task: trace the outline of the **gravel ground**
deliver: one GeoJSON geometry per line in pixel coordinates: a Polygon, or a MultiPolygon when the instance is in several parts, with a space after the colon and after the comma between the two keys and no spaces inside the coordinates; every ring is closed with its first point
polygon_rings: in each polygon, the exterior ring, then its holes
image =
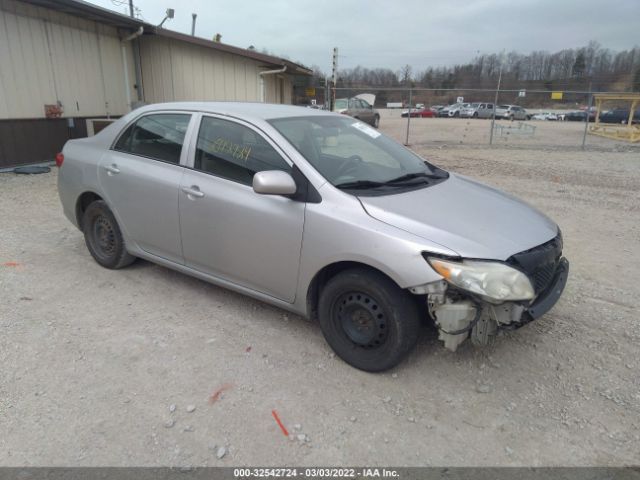
{"type": "MultiPolygon", "coordinates": [[[[445,350],[427,327],[410,359],[391,372],[367,375],[348,366],[332,355],[316,325],[276,308],[143,261],[119,272],[99,267],[88,254],[81,234],[63,217],[56,193],[56,172],[37,176],[0,175],[0,431],[0,464],[4,466],[32,465],[115,466],[148,465],[464,465],[627,465],[640,463],[640,365],[636,299],[640,297],[640,156],[637,150],[611,153],[543,150],[417,146],[416,150],[438,164],[516,194],[549,214],[561,225],[572,270],[565,294],[549,314],[524,328],[501,337],[492,348],[478,349],[466,343],[455,354],[445,350]],[[285,438],[272,415],[274,409],[294,439],[285,438]]],[[[400,139],[403,133],[401,119],[386,119],[382,129],[400,139]]]]}

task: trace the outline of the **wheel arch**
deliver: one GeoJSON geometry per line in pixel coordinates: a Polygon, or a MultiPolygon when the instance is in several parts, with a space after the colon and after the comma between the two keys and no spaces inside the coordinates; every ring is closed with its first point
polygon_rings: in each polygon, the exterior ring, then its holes
{"type": "Polygon", "coordinates": [[[313,277],[307,289],[306,304],[307,316],[312,320],[317,320],[319,296],[323,286],[332,278],[346,270],[354,268],[359,268],[379,273],[398,285],[398,284],[390,275],[383,271],[366,263],[358,261],[337,261],[322,267],[313,277]]]}
{"type": "Polygon", "coordinates": [[[81,230],[83,229],[82,220],[87,207],[95,201],[104,199],[96,193],[92,191],[86,191],[77,197],[75,208],[76,219],[78,226],[81,230]]]}

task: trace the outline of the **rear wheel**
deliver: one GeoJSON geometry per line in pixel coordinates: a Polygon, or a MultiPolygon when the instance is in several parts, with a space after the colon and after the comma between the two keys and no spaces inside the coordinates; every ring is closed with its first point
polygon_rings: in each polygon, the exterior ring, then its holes
{"type": "Polygon", "coordinates": [[[356,368],[371,372],[384,371],[397,365],[414,347],[417,341],[420,325],[420,317],[419,310],[414,298],[381,273],[363,269],[352,269],[345,271],[330,279],[321,292],[319,303],[319,322],[326,340],[339,357],[356,368]]]}
{"type": "Polygon", "coordinates": [[[126,250],[124,241],[121,231],[113,214],[104,201],[99,200],[91,203],[86,209],[84,213],[82,223],[85,242],[90,253],[97,263],[106,268],[113,269],[117,269],[125,267],[135,261],[135,257],[129,254],[126,250]]]}
{"type": "Polygon", "coordinates": [[[374,119],[373,124],[372,124],[374,128],[378,128],[379,126],[380,119],[379,115],[375,115],[374,119]]]}

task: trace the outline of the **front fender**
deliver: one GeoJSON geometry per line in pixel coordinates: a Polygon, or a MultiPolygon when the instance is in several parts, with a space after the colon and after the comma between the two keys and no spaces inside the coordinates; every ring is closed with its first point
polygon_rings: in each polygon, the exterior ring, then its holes
{"type": "Polygon", "coordinates": [[[403,289],[439,280],[441,276],[434,271],[423,258],[422,252],[426,251],[443,255],[456,256],[456,252],[370,217],[355,197],[340,199],[339,204],[331,205],[332,200],[323,198],[323,204],[307,204],[298,281],[298,289],[295,302],[298,307],[305,308],[306,294],[315,276],[327,266],[340,262],[355,262],[369,266],[382,272],[403,289]]]}

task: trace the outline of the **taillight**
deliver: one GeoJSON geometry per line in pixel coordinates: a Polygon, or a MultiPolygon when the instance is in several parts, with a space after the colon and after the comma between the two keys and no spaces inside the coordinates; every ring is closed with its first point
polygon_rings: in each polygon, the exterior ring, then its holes
{"type": "Polygon", "coordinates": [[[57,167],[61,167],[63,163],[64,159],[64,156],[62,152],[58,153],[57,153],[55,157],[55,162],[57,167]]]}

